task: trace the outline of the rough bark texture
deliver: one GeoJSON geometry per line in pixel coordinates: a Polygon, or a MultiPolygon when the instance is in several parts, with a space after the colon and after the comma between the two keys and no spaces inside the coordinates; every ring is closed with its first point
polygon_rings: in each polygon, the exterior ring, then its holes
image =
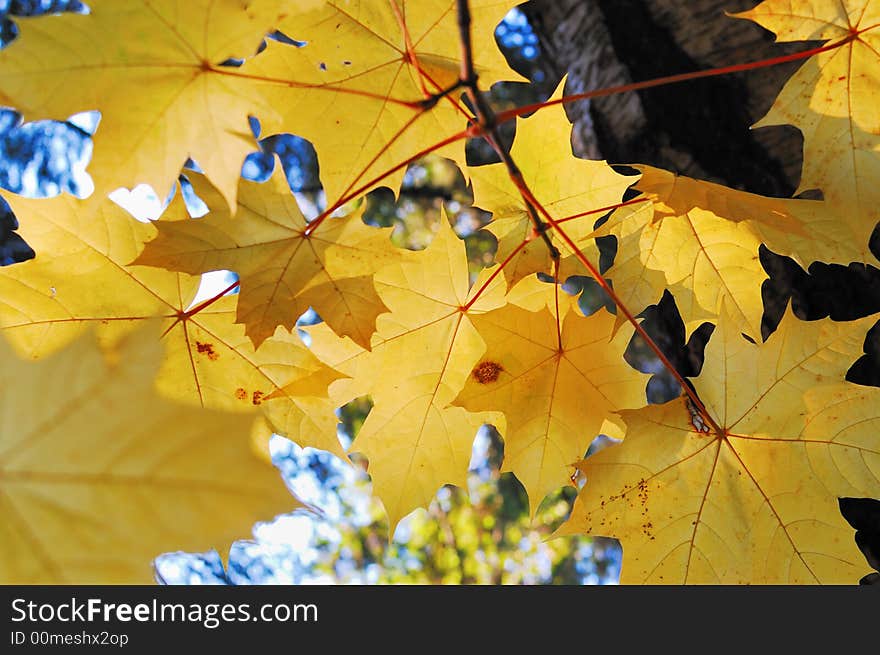
{"type": "MultiPolygon", "coordinates": [[[[795,63],[747,73],[706,79],[577,103],[571,107],[570,116],[576,125],[572,142],[577,152],[591,158],[603,158],[615,163],[649,163],[692,176],[767,195],[788,196],[795,190],[800,173],[802,142],[799,131],[788,127],[749,129],[769,108],[782,85],[799,64],[795,63]]],[[[533,0],[523,7],[539,37],[547,76],[557,79],[568,72],[567,93],[573,93],[663,76],[767,58],[804,48],[802,44],[774,45],[772,35],[749,21],[725,17],[724,12],[742,11],[757,4],[752,0],[533,0]]]]}
{"type": "MultiPolygon", "coordinates": [[[[681,83],[568,105],[568,113],[574,124],[572,144],[576,154],[617,164],[644,163],[763,195],[788,197],[796,190],[800,176],[803,142],[799,130],[789,126],[750,129],[767,111],[785,82],[802,63],[795,62],[743,73],[681,83]]],[[[759,0],[532,0],[522,7],[538,36],[542,50],[541,65],[549,80],[558,80],[567,74],[566,93],[570,94],[669,75],[759,60],[805,49],[816,44],[775,44],[773,35],[750,21],[724,16],[755,7],[759,0]]],[[[791,260],[762,249],[761,260],[770,277],[762,289],[765,302],[764,334],[773,331],[790,300],[797,316],[808,320],[828,316],[843,321],[880,311],[880,270],[861,262],[845,267],[814,263],[806,272],[791,260]]],[[[680,356],[676,365],[684,371],[699,370],[706,333],[685,346],[679,330],[668,329],[678,318],[671,302],[658,305],[655,336],[667,353],[680,356]]],[[[873,330],[867,342],[867,353],[850,372],[851,379],[880,386],[880,328],[873,330]]],[[[803,197],[819,197],[810,190],[803,197]]]]}

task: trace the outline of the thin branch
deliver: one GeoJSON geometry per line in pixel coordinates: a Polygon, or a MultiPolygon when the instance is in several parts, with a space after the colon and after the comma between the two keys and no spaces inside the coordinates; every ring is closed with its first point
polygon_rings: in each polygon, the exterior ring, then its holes
{"type": "Polygon", "coordinates": [[[593,264],[586,257],[558,223],[551,218],[549,218],[552,227],[560,237],[571,249],[575,257],[586,267],[590,274],[611,299],[635,330],[678,383],[697,408],[703,417],[720,436],[725,432],[709,413],[698,396],[648,333],[593,264]]]}
{"type": "MultiPolygon", "coordinates": [[[[425,98],[421,103],[421,110],[426,111],[432,109],[440,100],[448,96],[455,91],[463,87],[461,80],[456,80],[454,83],[445,88],[441,89],[425,98]]],[[[432,84],[435,84],[432,79],[432,84]]]]}
{"type": "MultiPolygon", "coordinates": [[[[550,250],[554,263],[554,273],[558,281],[559,250],[550,241],[547,228],[552,228],[568,246],[600,286],[608,295],[652,351],[675,379],[703,416],[719,435],[725,432],[708,412],[698,396],[609,284],[559,224],[533,195],[511,156],[502,146],[497,130],[499,117],[511,113],[507,112],[496,115],[480,93],[474,62],[470,30],[471,20],[468,0],[457,0],[459,30],[461,42],[462,56],[460,77],[474,108],[480,133],[500,156],[508,171],[510,177],[522,196],[537,233],[542,237],[550,250]]],[[[667,77],[664,83],[670,83],[667,77]]],[[[562,348],[560,331],[560,349],[562,348]]]]}
{"type": "Polygon", "coordinates": [[[553,244],[547,232],[547,226],[539,217],[535,210],[530,193],[525,193],[526,186],[522,174],[507,150],[502,146],[495,112],[488,103],[478,87],[478,76],[474,64],[471,34],[471,16],[468,0],[457,0],[458,23],[462,52],[460,78],[473,107],[477,123],[483,137],[494,149],[507,169],[511,179],[520,191],[525,204],[527,213],[534,226],[535,233],[543,239],[554,262],[560,259],[560,252],[553,244]]]}

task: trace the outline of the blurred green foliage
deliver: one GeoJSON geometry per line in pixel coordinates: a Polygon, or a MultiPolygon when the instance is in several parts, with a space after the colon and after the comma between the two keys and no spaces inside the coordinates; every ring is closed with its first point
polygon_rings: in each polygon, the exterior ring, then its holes
{"type": "MultiPolygon", "coordinates": [[[[499,472],[503,454],[503,439],[489,427],[482,430],[477,440],[467,489],[448,486],[441,489],[427,510],[418,510],[399,525],[393,540],[389,540],[387,522],[379,502],[373,501],[369,506],[367,521],[337,525],[334,537],[314,544],[321,554],[312,565],[312,572],[342,583],[359,582],[402,584],[573,584],[615,582],[619,573],[620,551],[616,541],[602,538],[550,538],[554,530],[567,518],[577,491],[573,484],[544,499],[532,521],[525,491],[513,475],[499,472]]],[[[358,399],[340,411],[343,435],[354,435],[362,423],[370,406],[368,399],[358,399]]],[[[354,483],[369,494],[368,463],[355,454],[352,460],[362,472],[354,483]]]]}

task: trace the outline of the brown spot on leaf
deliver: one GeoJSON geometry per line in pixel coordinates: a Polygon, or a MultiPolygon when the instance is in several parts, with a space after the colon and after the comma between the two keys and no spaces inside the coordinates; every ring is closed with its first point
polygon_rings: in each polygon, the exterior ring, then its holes
{"type": "Polygon", "coordinates": [[[234,393],[235,393],[235,397],[239,400],[245,400],[247,397],[247,392],[245,389],[241,388],[237,388],[234,393]]]}
{"type": "Polygon", "coordinates": [[[204,343],[196,341],[196,346],[198,353],[203,354],[207,356],[209,360],[214,361],[219,360],[219,355],[214,349],[213,345],[209,343],[204,343]]]}
{"type": "Polygon", "coordinates": [[[648,507],[648,490],[649,488],[648,483],[644,478],[638,481],[638,500],[641,505],[641,512],[646,521],[649,514],[648,507]]]}
{"type": "Polygon", "coordinates": [[[478,364],[473,370],[471,375],[479,384],[488,384],[497,381],[501,371],[505,370],[500,364],[490,361],[485,361],[478,364]]]}
{"type": "Polygon", "coordinates": [[[264,393],[260,391],[254,391],[252,395],[252,404],[256,406],[261,404],[264,393]]]}

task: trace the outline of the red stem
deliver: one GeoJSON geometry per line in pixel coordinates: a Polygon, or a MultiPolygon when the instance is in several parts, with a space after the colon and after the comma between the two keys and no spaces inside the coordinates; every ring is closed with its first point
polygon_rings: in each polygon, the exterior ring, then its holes
{"type": "Polygon", "coordinates": [[[560,259],[553,259],[554,271],[554,289],[555,295],[554,299],[555,305],[555,312],[557,332],[557,338],[558,352],[561,353],[564,351],[562,337],[562,325],[560,319],[559,301],[560,285],[559,271],[560,259]]]}
{"type": "Polygon", "coordinates": [[[184,311],[184,316],[189,317],[205,309],[236,288],[240,286],[240,281],[239,279],[211,298],[204,301],[198,305],[185,312],[184,311]]]}
{"type": "Polygon", "coordinates": [[[743,64],[738,64],[710,69],[655,78],[648,80],[594,90],[544,102],[527,105],[497,113],[497,122],[502,123],[523,115],[530,114],[543,108],[575,101],[602,97],[698,79],[757,69],[808,58],[815,55],[835,49],[857,38],[858,33],[854,32],[840,41],[804,51],[743,64]]]}
{"type": "Polygon", "coordinates": [[[503,270],[509,263],[517,253],[525,247],[529,240],[524,240],[501,262],[497,269],[492,272],[489,277],[473,295],[469,301],[459,309],[464,312],[468,311],[471,307],[492,282],[503,270]]]}
{"type": "Polygon", "coordinates": [[[415,51],[411,36],[408,30],[405,19],[400,8],[395,0],[388,0],[402,33],[404,38],[407,60],[416,70],[419,84],[425,97],[430,97],[431,94],[425,85],[423,71],[415,51]]]}
{"type": "Polygon", "coordinates": [[[188,310],[179,312],[174,322],[163,333],[160,338],[166,336],[178,323],[191,317],[202,311],[239,286],[241,281],[237,280],[219,293],[188,310]]]}
{"type": "Polygon", "coordinates": [[[397,165],[381,174],[354,190],[346,194],[325,210],[306,227],[305,234],[311,234],[327,217],[348,202],[356,198],[389,176],[431,153],[457,141],[473,135],[472,130],[468,129],[453,135],[413,155],[397,165]]]}
{"type": "Polygon", "coordinates": [[[586,267],[590,274],[611,299],[646,344],[650,348],[696,406],[705,420],[715,429],[716,433],[720,435],[724,434],[723,430],[708,412],[701,400],[647,332],[600,273],[586,257],[558,223],[548,216],[548,221],[556,232],[569,247],[577,259],[586,267]]]}
{"type": "Polygon", "coordinates": [[[563,223],[590,215],[601,214],[624,207],[645,202],[646,202],[646,198],[643,196],[639,196],[639,197],[604,207],[575,214],[556,220],[557,225],[563,223]]]}
{"type": "MultiPolygon", "coordinates": [[[[559,224],[533,195],[511,155],[501,146],[497,131],[500,114],[496,114],[483,97],[477,85],[477,78],[473,63],[470,33],[470,14],[468,0],[457,0],[459,29],[462,49],[461,79],[471,99],[482,136],[494,149],[507,169],[508,175],[522,197],[530,218],[535,226],[535,232],[543,238],[553,259],[558,291],[558,268],[560,253],[550,240],[546,230],[547,226],[555,230],[600,286],[604,290],[673,377],[699,410],[703,417],[719,434],[723,434],[723,430],[708,412],[696,393],[688,384],[604,278],[580,250],[559,224]],[[535,213],[540,213],[546,221],[546,226],[535,213]]],[[[542,105],[543,106],[561,103],[563,99],[542,105]]],[[[560,330],[559,334],[560,350],[562,349],[560,330]]],[[[557,328],[559,322],[557,309],[557,328]]],[[[665,78],[667,83],[672,78],[665,78]]],[[[485,285],[476,296],[484,290],[485,285]]]]}

